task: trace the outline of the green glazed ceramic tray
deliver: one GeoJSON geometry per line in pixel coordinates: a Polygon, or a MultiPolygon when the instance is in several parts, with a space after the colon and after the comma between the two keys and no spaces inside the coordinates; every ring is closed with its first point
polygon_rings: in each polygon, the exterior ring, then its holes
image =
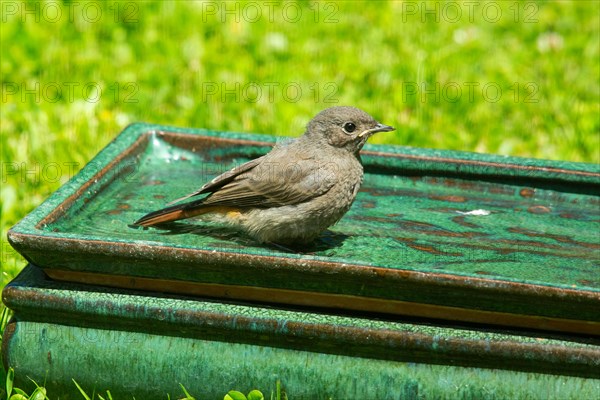
{"type": "Polygon", "coordinates": [[[174,223],[167,229],[136,229],[129,225],[144,214],[193,191],[221,172],[268,152],[275,140],[267,136],[175,128],[137,123],[127,128],[78,174],[9,232],[9,241],[30,262],[43,268],[54,279],[121,287],[275,303],[334,308],[600,335],[600,166],[448,151],[385,146],[367,146],[363,153],[365,181],[350,213],[308,248],[298,252],[260,244],[225,228],[189,220],[174,223]]]}

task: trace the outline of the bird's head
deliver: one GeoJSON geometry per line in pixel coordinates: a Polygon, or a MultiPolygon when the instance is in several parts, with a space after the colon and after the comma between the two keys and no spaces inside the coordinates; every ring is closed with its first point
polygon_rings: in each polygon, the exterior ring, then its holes
{"type": "Polygon", "coordinates": [[[378,132],[387,132],[395,130],[395,128],[380,123],[367,113],[357,108],[345,106],[338,106],[324,109],[310,121],[307,127],[306,135],[310,140],[337,148],[345,149],[351,153],[358,153],[369,137],[378,132]]]}

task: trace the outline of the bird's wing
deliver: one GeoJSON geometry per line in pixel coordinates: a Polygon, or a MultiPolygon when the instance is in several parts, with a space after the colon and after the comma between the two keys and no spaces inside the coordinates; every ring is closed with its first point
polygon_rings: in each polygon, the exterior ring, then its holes
{"type": "Polygon", "coordinates": [[[301,203],[324,194],[332,188],[336,181],[335,164],[324,163],[309,157],[305,158],[296,158],[297,161],[292,162],[288,159],[286,163],[278,162],[269,162],[270,158],[265,159],[244,173],[239,174],[220,187],[204,200],[203,206],[257,207],[262,208],[274,207],[301,203]]]}
{"type": "Polygon", "coordinates": [[[333,164],[320,163],[313,159],[303,159],[286,166],[267,163],[263,160],[252,165],[243,165],[246,172],[241,172],[232,170],[222,175],[188,197],[212,191],[209,196],[191,202],[173,205],[147,214],[136,221],[133,225],[150,226],[192,217],[215,210],[249,208],[267,208],[301,203],[327,193],[334,185],[336,181],[336,171],[333,164]]]}
{"type": "MultiPolygon", "coordinates": [[[[232,183],[235,179],[251,170],[261,163],[263,156],[236,167],[218,176],[204,185],[198,190],[190,194],[176,200],[168,204],[166,208],[151,212],[143,216],[134,223],[134,225],[147,226],[151,226],[162,223],[169,222],[192,217],[209,211],[214,208],[204,203],[213,195],[186,203],[174,204],[198,195],[217,192],[223,187],[232,183]]],[[[216,203],[211,205],[218,207],[222,204],[216,203]]]]}
{"type": "Polygon", "coordinates": [[[223,208],[266,208],[297,204],[308,201],[326,193],[335,185],[340,168],[338,164],[322,157],[316,157],[314,149],[310,151],[304,149],[301,143],[291,141],[277,146],[268,154],[232,169],[217,177],[189,195],[175,201],[178,202],[199,195],[209,193],[206,197],[190,202],[173,205],[150,213],[137,220],[133,225],[149,226],[191,217],[223,208]]]}
{"type": "Polygon", "coordinates": [[[172,201],[166,205],[168,206],[199,195],[214,192],[216,191],[233,180],[239,175],[245,173],[258,165],[265,156],[263,156],[247,162],[228,171],[216,177],[202,186],[201,188],[194,192],[185,196],[172,201]]]}

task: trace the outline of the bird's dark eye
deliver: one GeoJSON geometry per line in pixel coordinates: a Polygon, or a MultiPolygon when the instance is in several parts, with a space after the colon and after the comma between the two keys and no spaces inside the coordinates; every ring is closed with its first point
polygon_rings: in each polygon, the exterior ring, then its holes
{"type": "Polygon", "coordinates": [[[354,123],[350,122],[346,122],[343,126],[344,131],[348,133],[351,133],[355,131],[356,127],[356,126],[354,123]]]}

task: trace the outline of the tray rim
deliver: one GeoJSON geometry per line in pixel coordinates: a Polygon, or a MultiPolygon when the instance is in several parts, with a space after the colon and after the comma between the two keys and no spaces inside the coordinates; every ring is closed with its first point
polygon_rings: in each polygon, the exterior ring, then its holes
{"type": "MultiPolygon", "coordinates": [[[[33,241],[38,238],[51,242],[75,239],[83,242],[94,243],[115,243],[121,245],[148,245],[154,247],[214,254],[230,254],[230,252],[158,244],[154,241],[139,240],[134,243],[125,239],[82,238],[80,234],[56,233],[41,229],[40,225],[47,222],[64,207],[71,207],[69,201],[82,190],[93,183],[96,176],[101,176],[103,172],[115,165],[148,135],[158,134],[211,137],[218,140],[233,141],[239,144],[266,145],[274,145],[277,139],[271,135],[217,131],[198,128],[185,128],[138,122],[129,125],[110,142],[75,175],[20,221],[8,230],[7,236],[10,243],[16,248],[21,241],[33,241]],[[98,159],[105,161],[98,163],[98,159]]],[[[585,183],[596,184],[600,187],[600,164],[579,163],[505,156],[449,150],[425,149],[405,146],[367,145],[362,154],[364,159],[368,157],[405,157],[409,160],[420,159],[444,164],[448,162],[460,163],[466,161],[477,167],[484,168],[477,175],[498,177],[487,169],[491,166],[499,168],[516,168],[517,172],[538,172],[538,178],[554,180],[556,172],[567,178],[582,179],[585,183]]],[[[409,269],[390,269],[362,264],[345,262],[341,264],[347,266],[359,266],[363,268],[376,268],[386,271],[396,271],[412,274],[422,274],[457,277],[460,281],[466,279],[475,282],[492,282],[497,289],[502,284],[522,286],[531,284],[508,278],[499,279],[475,277],[470,274],[425,272],[409,269]]],[[[572,290],[564,285],[534,285],[533,286],[547,288],[559,288],[567,292],[581,293],[581,290],[572,290]]],[[[323,263],[340,266],[340,262],[327,262],[323,263]]],[[[290,254],[284,260],[296,260],[290,254]]],[[[585,292],[595,293],[592,287],[585,292]]],[[[309,259],[312,264],[319,260],[309,259]]],[[[362,161],[365,165],[369,163],[366,159],[362,161]]],[[[262,255],[251,255],[258,258],[262,255]]],[[[21,253],[26,259],[28,255],[21,253]]]]}

